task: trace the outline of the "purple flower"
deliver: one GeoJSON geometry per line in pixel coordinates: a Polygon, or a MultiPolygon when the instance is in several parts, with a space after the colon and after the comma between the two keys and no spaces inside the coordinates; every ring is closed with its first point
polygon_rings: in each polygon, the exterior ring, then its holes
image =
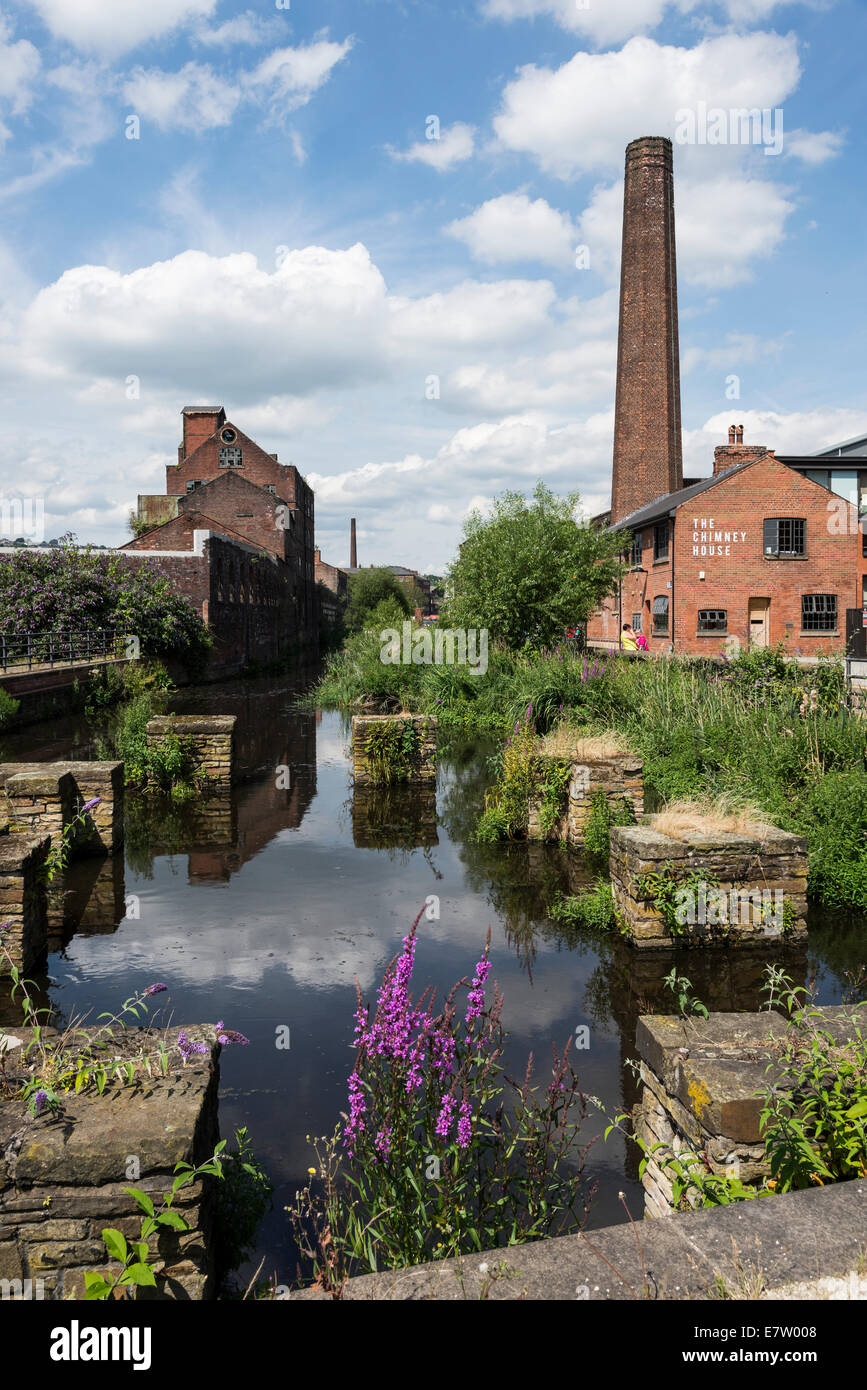
{"type": "MultiPolygon", "coordinates": [[[[365,1128],[364,1117],[366,1110],[366,1104],[360,1079],[355,1070],[349,1077],[348,1085],[350,1108],[350,1115],[345,1129],[344,1140],[344,1145],[348,1146],[365,1128]]],[[[348,1157],[353,1157],[352,1149],[348,1150],[348,1157]]]]}
{"type": "Polygon", "coordinates": [[[447,1138],[453,1121],[453,1114],[455,1103],[454,1097],[448,1092],[442,1099],[441,1107],[435,1130],[437,1136],[443,1138],[447,1138]]]}
{"type": "Polygon", "coordinates": [[[210,1052],[210,1047],[204,1042],[190,1042],[184,1029],[178,1032],[177,1045],[185,1062],[194,1054],[202,1055],[210,1052]]]}
{"type": "Polygon", "coordinates": [[[81,807],[81,814],[87,813],[102,802],[102,797],[97,796],[92,798],[81,807]]]}
{"type": "Polygon", "coordinates": [[[465,1021],[468,1025],[471,1020],[480,1016],[484,1005],[484,985],[490,970],[490,963],[486,956],[477,963],[476,972],[472,982],[472,987],[468,994],[468,1006],[465,1021]]]}
{"type": "Polygon", "coordinates": [[[146,988],[144,991],[144,997],[149,997],[167,991],[168,987],[165,983],[154,983],[146,988]]]}
{"type": "Polygon", "coordinates": [[[11,923],[7,922],[3,922],[5,923],[0,924],[0,932],[3,932],[11,928],[11,923]]]}
{"type": "Polygon", "coordinates": [[[215,1026],[217,1037],[217,1042],[223,1045],[229,1045],[234,1044],[245,1045],[249,1045],[249,1039],[239,1032],[225,1028],[223,1022],[219,1021],[215,1026]]]}
{"type": "Polygon", "coordinates": [[[469,1145],[472,1136],[471,1115],[471,1110],[468,1100],[463,1100],[460,1107],[457,1130],[457,1144],[462,1149],[466,1149],[469,1145]]]}
{"type": "Polygon", "coordinates": [[[40,1089],[35,1094],[33,1098],[34,1114],[40,1114],[48,1099],[47,1093],[44,1089],[40,1089]]]}
{"type": "Polygon", "coordinates": [[[389,1126],[385,1126],[377,1135],[374,1144],[375,1150],[384,1157],[388,1157],[390,1150],[392,1135],[392,1131],[389,1126]]]}

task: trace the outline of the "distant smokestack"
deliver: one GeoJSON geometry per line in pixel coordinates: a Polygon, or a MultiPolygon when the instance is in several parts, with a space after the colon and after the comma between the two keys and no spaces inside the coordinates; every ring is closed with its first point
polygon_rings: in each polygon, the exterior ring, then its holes
{"type": "Polygon", "coordinates": [[[611,517],[612,523],[654,500],[683,487],[672,145],[665,137],[643,137],[629,144],[626,152],[611,517]]]}
{"type": "Polygon", "coordinates": [[[350,548],[350,562],[349,566],[352,570],[357,568],[356,522],[355,518],[351,518],[351,525],[350,548]]]}

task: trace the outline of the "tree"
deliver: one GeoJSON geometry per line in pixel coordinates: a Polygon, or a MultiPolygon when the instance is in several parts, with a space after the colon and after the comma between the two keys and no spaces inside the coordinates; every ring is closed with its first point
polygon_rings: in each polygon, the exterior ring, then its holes
{"type": "Polygon", "coordinates": [[[523,494],[509,490],[494,499],[492,514],[486,519],[476,510],[467,518],[458,557],[446,576],[453,596],[448,605],[448,623],[465,628],[487,628],[491,636],[516,650],[528,643],[537,648],[560,640],[571,625],[586,621],[590,613],[616,585],[621,569],[618,553],[621,542],[615,534],[575,520],[579,499],[578,492],[559,499],[540,480],[529,503],[523,494]]]}
{"type": "Polygon", "coordinates": [[[411,611],[404,588],[388,567],[377,568],[371,567],[349,576],[349,597],[344,622],[349,631],[359,631],[366,626],[370,614],[386,599],[395,599],[402,614],[407,617],[411,611]]]}

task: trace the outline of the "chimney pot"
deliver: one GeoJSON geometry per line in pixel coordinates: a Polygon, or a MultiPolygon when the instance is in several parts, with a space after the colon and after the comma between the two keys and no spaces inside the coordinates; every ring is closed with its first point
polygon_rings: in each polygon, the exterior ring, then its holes
{"type": "Polygon", "coordinates": [[[736,425],[731,425],[728,432],[729,438],[729,445],[734,446],[736,442],[736,425]]]}
{"type": "Polygon", "coordinates": [[[736,441],[738,445],[743,444],[744,440],[744,427],[741,423],[737,428],[736,441]]]}

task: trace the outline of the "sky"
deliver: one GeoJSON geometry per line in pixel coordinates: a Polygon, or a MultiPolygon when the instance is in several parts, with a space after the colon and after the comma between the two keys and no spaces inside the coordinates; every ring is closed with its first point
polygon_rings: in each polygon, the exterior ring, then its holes
{"type": "Polygon", "coordinates": [[[330,563],[348,564],[350,516],[357,517],[360,564],[393,563],[440,574],[454,554],[465,516],[508,488],[529,493],[540,477],[561,496],[578,490],[587,515],[604,509],[610,493],[623,166],[626,143],[644,134],[674,139],[685,473],[706,476],[730,423],[744,423],[746,442],[807,454],[867,431],[864,196],[867,9],[863,0],[464,0],[241,0],[0,0],[0,386],[6,417],[0,503],[44,508],[45,538],[72,531],[82,543],[123,544],[137,493],[163,493],[165,463],[176,461],[184,405],[224,405],[230,421],[305,475],[316,491],[316,542],[330,563]],[[761,142],[749,144],[727,113],[742,107],[769,112],[761,142]]]}

